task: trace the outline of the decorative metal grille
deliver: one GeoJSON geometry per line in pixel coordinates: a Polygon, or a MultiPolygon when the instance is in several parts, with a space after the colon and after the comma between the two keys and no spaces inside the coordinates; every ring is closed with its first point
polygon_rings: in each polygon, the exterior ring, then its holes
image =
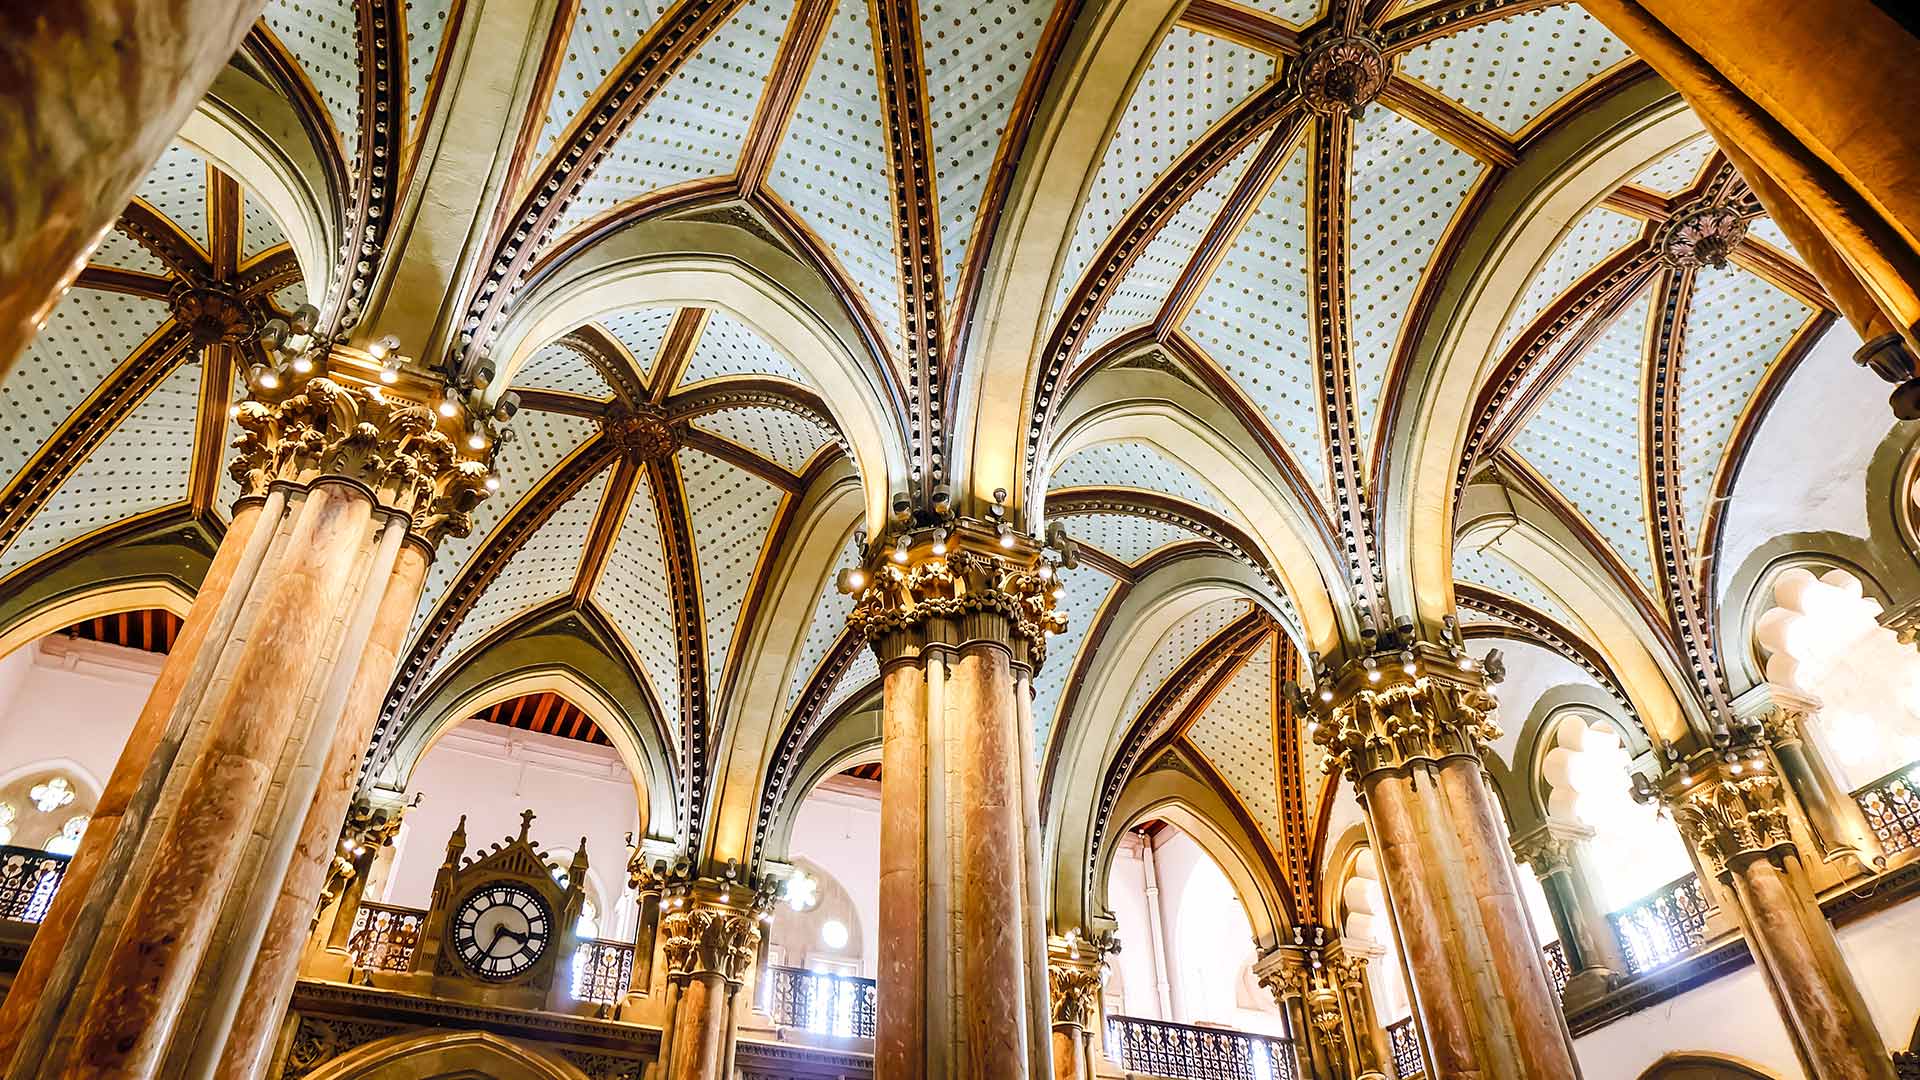
{"type": "Polygon", "coordinates": [[[362,902],[356,911],[353,928],[347,941],[351,967],[358,969],[388,971],[410,970],[413,953],[418,945],[426,912],[416,909],[362,902]]]}
{"type": "Polygon", "coordinates": [[[1385,1030],[1396,1076],[1401,1080],[1416,1080],[1424,1075],[1423,1061],[1413,1018],[1410,1016],[1387,1026],[1385,1030]]]}
{"type": "Polygon", "coordinates": [[[1888,856],[1920,846],[1920,766],[1907,766],[1859,790],[1853,794],[1867,820],[1888,856]]]}
{"type": "Polygon", "coordinates": [[[1636,975],[1658,968],[1685,956],[1703,942],[1705,921],[1712,907],[1696,874],[1690,873],[1635,903],[1608,916],[1627,960],[1630,972],[1636,975]]]}
{"type": "Polygon", "coordinates": [[[6,846],[0,848],[0,919],[37,924],[43,919],[68,866],[69,857],[36,849],[6,846]]]}
{"type": "Polygon", "coordinates": [[[808,1032],[833,1036],[873,1038],[875,1034],[876,985],[874,980],[782,966],[768,966],[763,984],[763,1007],[776,1024],[808,1032]]]}
{"type": "Polygon", "coordinates": [[[1556,940],[1546,944],[1543,949],[1548,973],[1557,993],[1564,993],[1571,974],[1569,968],[1563,945],[1560,941],[1556,940]]]}
{"type": "Polygon", "coordinates": [[[1207,1028],[1134,1017],[1116,1016],[1107,1019],[1107,1046],[1125,1070],[1178,1080],[1298,1080],[1291,1044],[1288,1040],[1227,1029],[1207,1028]]]}
{"type": "Polygon", "coordinates": [[[572,968],[571,992],[575,1000],[611,1005],[619,1001],[630,985],[634,961],[634,947],[630,944],[602,939],[589,939],[580,942],[575,952],[572,968]]]}

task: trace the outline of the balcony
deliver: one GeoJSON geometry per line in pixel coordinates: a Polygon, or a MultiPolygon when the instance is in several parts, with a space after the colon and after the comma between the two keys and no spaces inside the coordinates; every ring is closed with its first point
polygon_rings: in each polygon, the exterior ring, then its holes
{"type": "Polygon", "coordinates": [[[876,980],[783,966],[768,966],[760,983],[760,1007],[778,1027],[831,1037],[873,1039],[875,1034],[876,1016],[876,980]]]}
{"type": "Polygon", "coordinates": [[[41,850],[0,845],[0,919],[36,925],[44,918],[68,866],[69,857],[41,850]]]}
{"type": "Polygon", "coordinates": [[[1112,1016],[1105,1021],[1108,1053],[1127,1071],[1172,1080],[1299,1080],[1291,1043],[1285,1039],[1220,1028],[1202,1027],[1134,1017],[1112,1016]]]}

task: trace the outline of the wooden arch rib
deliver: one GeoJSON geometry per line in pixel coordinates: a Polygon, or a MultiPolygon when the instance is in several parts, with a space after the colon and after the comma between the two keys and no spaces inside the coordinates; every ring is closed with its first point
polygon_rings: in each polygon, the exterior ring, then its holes
{"type": "Polygon", "coordinates": [[[1483,23],[1495,21],[1528,11],[1554,5],[1562,0],[1446,0],[1388,20],[1378,30],[1379,41],[1390,55],[1407,51],[1433,40],[1483,23]]]}
{"type": "Polygon", "coordinates": [[[1080,487],[1066,489],[1048,495],[1048,513],[1051,518],[1096,514],[1119,514],[1173,524],[1218,547],[1254,569],[1278,594],[1283,592],[1279,579],[1257,544],[1243,531],[1217,514],[1168,495],[1130,488],[1080,487]]]}
{"type": "MultiPolygon", "coordinates": [[[[1262,641],[1277,630],[1271,618],[1257,606],[1198,648],[1157,688],[1137,716],[1130,719],[1115,756],[1108,765],[1101,783],[1082,877],[1090,884],[1119,798],[1136,767],[1145,759],[1148,750],[1163,743],[1162,736],[1183,726],[1192,710],[1211,700],[1233,676],[1262,641]],[[1198,689],[1182,714],[1172,714],[1184,691],[1198,683],[1198,689]]],[[[1041,805],[1047,805],[1058,773],[1051,762],[1042,782],[1041,805]]]]}
{"type": "Polygon", "coordinates": [[[374,736],[375,748],[363,764],[363,775],[372,775],[384,766],[406,710],[418,698],[442,650],[490,582],[549,518],[616,458],[616,450],[604,435],[597,435],[573,454],[496,527],[488,539],[450,586],[429,617],[421,633],[402,660],[383,703],[374,736]]]}
{"type": "Polygon", "coordinates": [[[600,162],[672,76],[744,6],[745,0],[680,0],[653,25],[608,78],[601,91],[580,112],[531,183],[515,211],[501,220],[489,256],[479,262],[485,269],[481,279],[471,282],[467,321],[475,327],[474,350],[489,344],[493,329],[531,267],[539,248],[600,162]]]}

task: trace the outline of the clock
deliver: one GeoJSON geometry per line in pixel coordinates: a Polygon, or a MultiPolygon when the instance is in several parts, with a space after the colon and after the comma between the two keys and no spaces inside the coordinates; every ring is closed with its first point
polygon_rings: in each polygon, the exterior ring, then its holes
{"type": "Polygon", "coordinates": [[[502,981],[524,975],[545,953],[551,937],[553,918],[546,900],[528,886],[508,881],[484,885],[466,896],[452,914],[451,942],[458,957],[473,973],[484,979],[502,981]]]}

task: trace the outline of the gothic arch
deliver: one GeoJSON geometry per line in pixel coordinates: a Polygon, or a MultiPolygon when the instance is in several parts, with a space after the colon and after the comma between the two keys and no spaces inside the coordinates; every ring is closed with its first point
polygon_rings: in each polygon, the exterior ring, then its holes
{"type": "Polygon", "coordinates": [[[440,1080],[444,1078],[488,1077],[494,1080],[587,1080],[586,1074],[567,1062],[487,1032],[428,1032],[396,1035],[360,1046],[308,1072],[306,1080],[440,1080]]]}
{"type": "Polygon", "coordinates": [[[1639,1080],[1778,1080],[1773,1074],[1729,1056],[1707,1052],[1684,1051],[1667,1054],[1641,1074],[1639,1080]]]}
{"type": "Polygon", "coordinates": [[[141,577],[107,584],[76,593],[46,597],[14,614],[0,625],[0,658],[49,634],[89,619],[131,611],[159,609],[184,619],[193,603],[193,594],[175,580],[141,577]]]}

